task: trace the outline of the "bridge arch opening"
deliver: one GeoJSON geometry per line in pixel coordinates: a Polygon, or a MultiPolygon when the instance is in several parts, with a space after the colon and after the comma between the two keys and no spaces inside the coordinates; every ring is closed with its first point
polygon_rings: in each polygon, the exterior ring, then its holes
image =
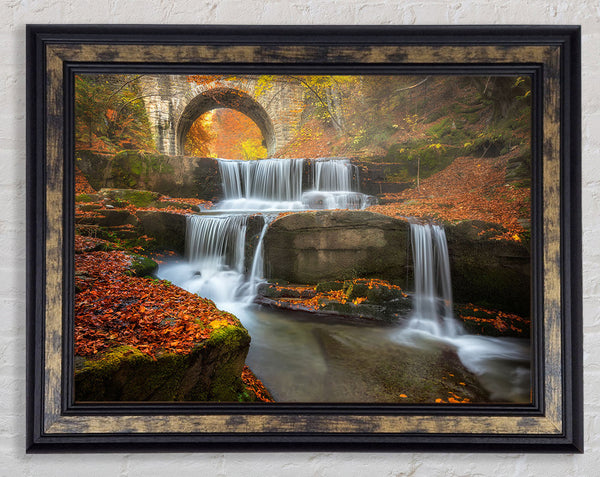
{"type": "Polygon", "coordinates": [[[268,158],[274,154],[276,147],[275,129],[269,115],[261,105],[249,95],[242,91],[230,88],[216,88],[204,92],[193,98],[184,109],[177,125],[177,140],[178,150],[181,154],[185,154],[185,144],[187,136],[193,124],[199,117],[208,112],[216,109],[225,108],[236,110],[250,118],[258,127],[264,139],[268,158]]]}

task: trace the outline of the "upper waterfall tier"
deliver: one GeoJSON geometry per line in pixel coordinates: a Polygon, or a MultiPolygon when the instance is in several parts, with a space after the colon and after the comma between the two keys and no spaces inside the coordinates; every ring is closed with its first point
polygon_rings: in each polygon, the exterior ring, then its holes
{"type": "Polygon", "coordinates": [[[248,161],[219,160],[219,167],[226,200],[239,198],[266,200],[279,202],[300,201],[302,193],[303,159],[264,159],[266,160],[248,161]]]}
{"type": "Polygon", "coordinates": [[[225,199],[215,207],[222,210],[257,211],[268,211],[347,208],[354,209],[363,209],[375,202],[373,197],[360,193],[358,168],[350,163],[349,159],[339,158],[328,158],[324,159],[267,159],[255,161],[246,161],[219,159],[218,162],[225,199]]]}
{"type": "Polygon", "coordinates": [[[313,162],[313,189],[319,191],[359,191],[359,185],[357,180],[354,188],[352,187],[353,181],[353,176],[356,172],[358,180],[358,167],[352,165],[348,159],[321,159],[313,162]]]}

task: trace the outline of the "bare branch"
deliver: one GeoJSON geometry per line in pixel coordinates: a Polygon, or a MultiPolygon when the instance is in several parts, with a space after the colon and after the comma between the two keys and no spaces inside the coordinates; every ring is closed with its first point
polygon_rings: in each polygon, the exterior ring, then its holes
{"type": "Polygon", "coordinates": [[[395,90],[396,93],[415,88],[423,84],[430,79],[430,77],[426,77],[426,78],[419,82],[419,83],[403,88],[402,88],[395,90]]]}

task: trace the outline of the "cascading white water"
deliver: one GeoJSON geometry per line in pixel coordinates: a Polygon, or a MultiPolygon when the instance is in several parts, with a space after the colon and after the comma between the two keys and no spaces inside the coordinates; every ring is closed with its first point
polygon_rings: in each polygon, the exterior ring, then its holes
{"type": "Polygon", "coordinates": [[[358,168],[350,163],[349,159],[338,158],[310,160],[313,181],[303,180],[305,159],[267,159],[256,161],[242,161],[219,159],[218,161],[225,198],[214,208],[225,211],[275,211],[313,209],[363,209],[375,203],[375,198],[359,192],[358,168]],[[312,190],[303,190],[303,183],[312,182],[312,190]]]}
{"type": "Polygon", "coordinates": [[[218,163],[225,197],[210,214],[188,216],[186,234],[186,257],[188,263],[179,268],[179,273],[171,272],[168,266],[162,267],[161,276],[181,286],[202,296],[213,299],[220,307],[227,309],[231,303],[251,303],[256,293],[257,285],[263,277],[263,241],[269,224],[276,217],[268,211],[305,209],[309,201],[318,202],[318,208],[365,208],[369,196],[351,191],[353,172],[351,165],[347,159],[324,160],[315,161],[318,187],[327,190],[306,192],[302,190],[304,159],[268,159],[257,161],[219,160],[218,163]],[[258,238],[252,264],[244,264],[248,218],[255,211],[261,211],[264,223],[258,238]],[[321,194],[318,198],[313,194],[321,194]]]}
{"type": "Polygon", "coordinates": [[[303,194],[303,204],[306,209],[322,209],[326,210],[335,209],[345,209],[362,210],[371,205],[376,203],[373,197],[362,193],[345,191],[310,191],[303,194]]]}
{"type": "Polygon", "coordinates": [[[313,185],[315,190],[320,191],[353,191],[352,186],[353,168],[348,159],[328,159],[314,161],[313,168],[313,185]]]}
{"type": "Polygon", "coordinates": [[[218,161],[225,198],[217,207],[223,210],[294,210],[302,208],[302,178],[304,159],[267,159],[256,161],[243,161],[218,159],[218,161]]]}
{"type": "Polygon", "coordinates": [[[348,159],[322,159],[313,161],[313,190],[305,192],[302,197],[303,205],[309,209],[363,209],[375,203],[375,198],[359,192],[359,180],[358,167],[352,165],[348,159]]]}
{"type": "Polygon", "coordinates": [[[461,332],[460,327],[453,317],[451,284],[449,258],[445,233],[443,227],[433,224],[426,224],[410,223],[415,289],[415,293],[413,297],[414,308],[412,317],[407,326],[428,332],[435,336],[455,336],[461,332]]]}
{"type": "Polygon", "coordinates": [[[191,215],[186,217],[186,255],[187,263],[161,267],[161,278],[166,279],[187,290],[220,303],[229,303],[239,299],[245,284],[244,275],[244,255],[248,217],[244,215],[223,215],[219,216],[201,215],[191,215]]]}
{"type": "Polygon", "coordinates": [[[255,297],[258,282],[264,278],[264,256],[263,243],[266,232],[271,222],[275,219],[276,215],[263,215],[264,224],[258,239],[258,241],[252,263],[250,278],[248,283],[247,298],[249,302],[255,297]]]}
{"type": "Polygon", "coordinates": [[[413,311],[408,321],[394,337],[395,341],[405,345],[423,347],[437,346],[440,342],[454,349],[464,366],[477,376],[493,400],[523,400],[529,389],[529,347],[520,340],[479,336],[467,334],[453,315],[452,292],[448,248],[444,230],[441,226],[429,224],[410,223],[411,241],[414,270],[415,292],[413,296],[413,311]]]}
{"type": "Polygon", "coordinates": [[[234,215],[212,216],[190,215],[186,217],[186,257],[189,262],[200,265],[203,270],[217,270],[226,267],[241,272],[243,271],[244,248],[247,223],[247,215],[234,215]]]}
{"type": "Polygon", "coordinates": [[[250,264],[245,263],[245,255],[249,214],[228,214],[226,215],[188,215],[186,222],[186,263],[167,264],[160,267],[160,276],[187,290],[214,301],[222,309],[231,311],[231,307],[238,303],[251,303],[256,293],[256,288],[263,276],[263,262],[262,243],[269,223],[274,219],[275,215],[263,215],[264,224],[258,238],[253,259],[250,264]]]}
{"type": "MultiPolygon", "coordinates": [[[[363,208],[369,204],[369,197],[358,192],[358,171],[352,171],[347,160],[315,160],[312,174],[318,174],[312,183],[302,178],[302,160],[268,160],[248,162],[219,160],[225,200],[208,213],[187,217],[186,263],[161,264],[158,275],[189,291],[214,300],[219,308],[236,314],[252,334],[252,344],[247,363],[260,373],[261,366],[276,368],[279,375],[287,376],[301,363],[300,375],[294,375],[292,399],[296,399],[297,383],[308,364],[313,364],[306,383],[314,382],[316,374],[327,368],[327,363],[319,353],[322,344],[314,337],[312,321],[291,320],[284,326],[294,326],[289,333],[282,333],[281,323],[286,319],[281,311],[272,322],[273,326],[263,326],[267,311],[251,306],[259,283],[264,276],[263,263],[263,243],[269,224],[277,215],[266,212],[299,209],[363,208]],[[264,220],[260,233],[252,238],[255,248],[251,263],[245,263],[250,216],[259,210],[264,220]],[[290,343],[282,353],[273,348],[274,344],[290,343]],[[298,336],[303,336],[309,341],[297,347],[298,336]],[[313,190],[302,191],[302,183],[312,186],[313,190]]],[[[528,348],[520,342],[464,334],[452,314],[452,301],[448,252],[443,228],[435,226],[413,224],[411,228],[415,268],[416,292],[414,298],[414,311],[403,330],[395,334],[378,334],[372,341],[374,354],[382,342],[389,338],[402,346],[438,346],[440,342],[453,347],[466,367],[476,374],[490,391],[492,399],[526,401],[529,388],[528,348]]],[[[331,399],[330,394],[310,399],[331,399]]],[[[331,325],[327,323],[327,333],[333,333],[331,325]]],[[[360,337],[366,330],[359,329],[360,337]]]]}

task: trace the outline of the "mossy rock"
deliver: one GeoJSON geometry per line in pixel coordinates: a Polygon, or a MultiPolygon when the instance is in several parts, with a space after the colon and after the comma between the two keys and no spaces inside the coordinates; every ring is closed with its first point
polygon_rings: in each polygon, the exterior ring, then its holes
{"type": "Polygon", "coordinates": [[[172,250],[183,255],[185,248],[186,218],[185,215],[163,211],[141,210],[136,213],[139,220],[140,228],[140,235],[146,235],[154,239],[151,244],[154,250],[172,250]]]}
{"type": "Polygon", "coordinates": [[[343,290],[346,286],[346,283],[342,281],[329,281],[325,282],[321,282],[316,285],[316,292],[321,293],[326,292],[343,290]]]}
{"type": "Polygon", "coordinates": [[[104,353],[96,359],[83,359],[78,356],[75,374],[75,396],[77,401],[241,401],[254,399],[246,391],[241,379],[241,375],[251,339],[243,326],[227,325],[214,330],[210,338],[197,344],[189,353],[158,353],[155,360],[133,346],[120,346],[104,353]]]}
{"type": "Polygon", "coordinates": [[[87,203],[83,204],[79,204],[77,205],[77,209],[83,211],[90,211],[97,210],[102,208],[102,205],[98,203],[87,203]]]}
{"type": "Polygon", "coordinates": [[[142,277],[151,276],[155,273],[158,268],[158,264],[153,260],[147,257],[142,256],[138,255],[132,255],[132,262],[130,266],[129,274],[133,276],[142,277]]]}
{"type": "Polygon", "coordinates": [[[199,212],[203,209],[197,205],[184,202],[168,201],[160,201],[152,203],[152,206],[159,209],[172,207],[173,208],[184,209],[188,209],[193,212],[199,212]]]}
{"type": "Polygon", "coordinates": [[[152,205],[159,200],[161,196],[159,193],[145,190],[123,189],[103,189],[99,192],[104,196],[115,201],[124,201],[137,207],[147,207],[152,205]]]}
{"type": "Polygon", "coordinates": [[[94,189],[111,188],[150,190],[172,197],[194,197],[211,201],[223,195],[217,160],[213,158],[206,158],[179,156],[169,156],[130,150],[126,150],[113,155],[91,153],[87,151],[78,151],[76,161],[77,165],[94,189]]]}
{"type": "Polygon", "coordinates": [[[304,287],[284,286],[267,283],[261,283],[257,289],[257,294],[262,297],[271,299],[286,298],[302,298],[306,299],[315,297],[316,291],[311,287],[304,287]]]}
{"type": "Polygon", "coordinates": [[[490,322],[475,322],[471,320],[463,320],[458,317],[464,328],[468,334],[485,336],[496,337],[505,337],[526,338],[530,338],[530,326],[521,326],[519,330],[508,328],[504,331],[500,330],[490,322]]]}
{"type": "Polygon", "coordinates": [[[83,401],[128,401],[151,400],[174,400],[177,389],[185,371],[185,356],[170,354],[163,355],[154,360],[133,346],[120,346],[104,354],[101,359],[93,360],[85,360],[75,372],[75,385],[76,399],[83,401]]]}
{"type": "Polygon", "coordinates": [[[321,310],[330,311],[334,311],[342,315],[353,316],[358,316],[358,306],[348,302],[344,303],[339,302],[326,299],[323,299],[318,302],[323,305],[321,310]]]}
{"type": "Polygon", "coordinates": [[[350,301],[360,297],[366,297],[369,304],[383,305],[392,300],[404,298],[402,290],[380,283],[371,284],[369,280],[356,280],[358,281],[351,282],[346,291],[347,296],[350,301]]]}
{"type": "Polygon", "coordinates": [[[280,292],[276,286],[268,283],[261,283],[257,288],[257,293],[262,296],[268,298],[279,298],[282,296],[280,292]]]}
{"type": "Polygon", "coordinates": [[[459,303],[473,303],[487,308],[498,309],[525,317],[530,317],[530,286],[531,276],[530,263],[531,258],[528,246],[522,242],[494,239],[502,229],[500,225],[479,221],[464,221],[445,228],[448,244],[454,300],[459,303]]]}
{"type": "Polygon", "coordinates": [[[134,214],[124,209],[117,209],[113,208],[111,209],[100,209],[95,212],[97,212],[94,217],[85,217],[78,219],[78,224],[94,224],[103,227],[118,227],[127,225],[131,225],[135,226],[138,225],[138,220],[134,214]]]}
{"type": "Polygon", "coordinates": [[[241,326],[232,326],[230,325],[214,330],[209,340],[206,344],[206,348],[219,350],[219,355],[224,357],[215,367],[211,377],[211,384],[208,394],[208,400],[215,401],[243,401],[250,398],[245,393],[245,387],[241,379],[241,374],[249,347],[250,341],[250,337],[246,329],[241,326]],[[243,354],[239,350],[244,350],[243,354]]]}
{"type": "Polygon", "coordinates": [[[498,314],[496,311],[456,304],[454,308],[455,317],[461,322],[464,328],[469,334],[498,337],[530,338],[531,326],[530,319],[525,318],[515,315],[498,314]]]}
{"type": "Polygon", "coordinates": [[[115,155],[110,163],[109,170],[109,175],[113,184],[117,187],[133,188],[140,187],[146,178],[151,174],[159,173],[168,174],[173,172],[173,168],[169,162],[169,157],[158,154],[151,154],[138,151],[128,150],[119,152],[115,155]]]}
{"type": "Polygon", "coordinates": [[[76,202],[85,203],[89,203],[98,200],[98,198],[97,194],[96,194],[80,193],[82,194],[78,194],[74,197],[76,202]]]}

